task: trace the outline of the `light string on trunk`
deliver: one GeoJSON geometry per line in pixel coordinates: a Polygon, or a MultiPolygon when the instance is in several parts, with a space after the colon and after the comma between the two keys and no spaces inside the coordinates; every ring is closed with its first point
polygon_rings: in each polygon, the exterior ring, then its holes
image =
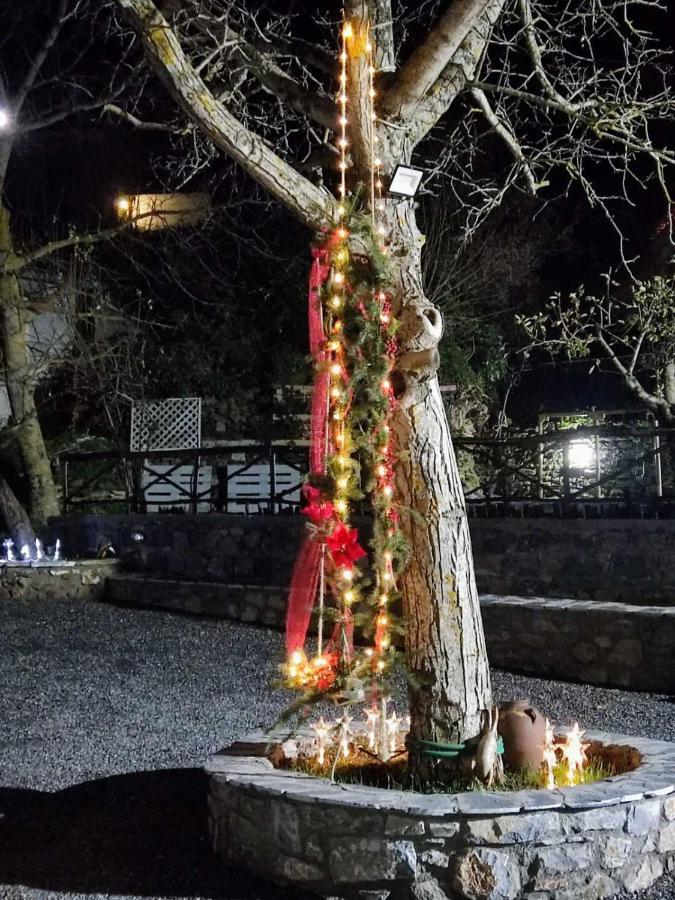
{"type": "Polygon", "coordinates": [[[321,554],[306,555],[306,559],[316,559],[315,582],[318,588],[317,651],[309,660],[303,647],[308,619],[303,619],[302,650],[294,649],[285,668],[290,685],[314,692],[338,691],[361,684],[362,700],[368,683],[370,694],[384,696],[382,678],[392,656],[390,603],[397,597],[396,570],[402,563],[402,545],[395,502],[389,419],[396,404],[390,376],[397,348],[395,333],[398,324],[392,314],[385,257],[387,253],[382,186],[382,164],[378,147],[374,57],[369,23],[356,28],[343,19],[339,59],[337,144],[339,153],[337,224],[314,253],[326,262],[320,288],[323,342],[321,353],[314,355],[317,373],[315,383],[325,377],[327,385],[321,435],[312,430],[313,440],[321,440],[323,462],[304,489],[310,537],[320,546],[321,554]],[[348,191],[349,149],[349,88],[348,65],[351,51],[365,57],[368,78],[367,107],[370,154],[368,199],[348,191]],[[373,577],[369,583],[357,562],[366,554],[359,542],[358,529],[350,527],[353,501],[369,493],[374,514],[373,577]],[[353,643],[354,609],[372,636],[364,650],[355,653],[353,643]],[[354,235],[365,249],[353,252],[349,241],[354,235]],[[359,199],[366,199],[367,215],[355,211],[359,199]],[[334,599],[334,607],[325,604],[329,591],[334,599]],[[327,617],[335,624],[328,638],[327,617]],[[370,603],[361,612],[361,601],[368,599],[370,603]],[[360,469],[357,450],[363,464],[360,469]]]}

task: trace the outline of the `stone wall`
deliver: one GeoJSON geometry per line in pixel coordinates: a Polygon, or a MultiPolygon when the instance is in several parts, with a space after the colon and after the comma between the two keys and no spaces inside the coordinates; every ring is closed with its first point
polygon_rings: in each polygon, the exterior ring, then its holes
{"type": "Polygon", "coordinates": [[[462,794],[423,794],[348,785],[273,767],[266,757],[266,736],[251,736],[214,757],[208,762],[210,827],[214,850],[229,862],[245,866],[278,883],[315,891],[325,897],[379,900],[441,900],[458,897],[474,900],[552,900],[598,900],[623,890],[634,891],[647,887],[665,871],[675,870],[675,745],[624,736],[589,733],[586,737],[607,744],[636,747],[642,759],[636,771],[579,787],[498,793],[473,791],[462,794]]]}
{"type": "Polygon", "coordinates": [[[104,596],[106,579],[119,569],[119,560],[83,560],[74,565],[49,562],[30,565],[6,565],[0,562],[0,600],[27,600],[48,599],[68,601],[81,600],[102,600],[104,596]]]}
{"type": "MultiPolygon", "coordinates": [[[[481,609],[490,663],[497,668],[539,676],[654,692],[675,693],[675,666],[671,663],[675,642],[675,607],[641,607],[608,602],[508,597],[481,595],[481,609]]],[[[133,606],[153,607],[214,616],[280,629],[284,629],[287,592],[285,587],[198,582],[128,575],[107,580],[107,599],[133,606]]]]}
{"type": "MultiPolygon", "coordinates": [[[[618,601],[641,605],[675,605],[675,520],[628,520],[474,519],[470,521],[479,591],[486,593],[618,601]]],[[[275,585],[288,584],[295,555],[304,533],[304,522],[301,516],[167,515],[139,516],[91,516],[69,517],[53,521],[50,531],[62,539],[66,553],[92,557],[101,543],[110,542],[121,552],[128,554],[133,567],[151,574],[198,580],[275,585]],[[142,542],[134,541],[133,536],[143,535],[142,542]]]]}

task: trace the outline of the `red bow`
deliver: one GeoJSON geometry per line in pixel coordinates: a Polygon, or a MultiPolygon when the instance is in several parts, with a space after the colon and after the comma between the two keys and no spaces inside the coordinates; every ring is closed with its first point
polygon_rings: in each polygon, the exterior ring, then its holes
{"type": "Polygon", "coordinates": [[[366,555],[366,551],[358,544],[358,529],[349,529],[343,522],[339,522],[335,527],[331,535],[327,538],[326,543],[331,553],[334,564],[338,567],[352,567],[350,565],[366,555]]]}
{"type": "Polygon", "coordinates": [[[320,490],[307,484],[303,489],[303,493],[309,504],[302,510],[302,514],[306,515],[315,525],[319,525],[330,520],[334,515],[334,508],[333,504],[322,499],[322,494],[320,490]]]}

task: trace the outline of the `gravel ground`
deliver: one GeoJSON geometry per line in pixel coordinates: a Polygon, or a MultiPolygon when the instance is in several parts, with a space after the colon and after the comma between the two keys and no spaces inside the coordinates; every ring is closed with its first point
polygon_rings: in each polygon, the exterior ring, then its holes
{"type": "MultiPolygon", "coordinates": [[[[241,871],[226,869],[211,857],[204,831],[204,779],[200,767],[210,753],[252,728],[271,724],[288,699],[270,686],[282,648],[278,633],[225,622],[91,604],[0,602],[0,814],[0,898],[40,900],[53,897],[204,898],[235,900],[300,900],[300,894],[267,886],[241,871]]],[[[547,681],[493,672],[496,698],[527,697],[559,723],[577,719],[586,726],[675,741],[673,698],[547,681]]],[[[675,879],[666,878],[638,896],[644,900],[675,898],[675,879]]]]}

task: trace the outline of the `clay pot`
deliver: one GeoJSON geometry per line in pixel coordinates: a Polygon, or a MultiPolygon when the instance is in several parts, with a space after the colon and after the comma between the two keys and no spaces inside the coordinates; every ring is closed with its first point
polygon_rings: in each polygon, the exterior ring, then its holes
{"type": "Polygon", "coordinates": [[[542,763],[543,746],[545,739],[545,718],[537,709],[531,706],[529,700],[515,700],[499,706],[498,734],[503,737],[504,747],[503,761],[506,768],[512,770],[527,768],[534,770],[539,769],[542,763]]]}

